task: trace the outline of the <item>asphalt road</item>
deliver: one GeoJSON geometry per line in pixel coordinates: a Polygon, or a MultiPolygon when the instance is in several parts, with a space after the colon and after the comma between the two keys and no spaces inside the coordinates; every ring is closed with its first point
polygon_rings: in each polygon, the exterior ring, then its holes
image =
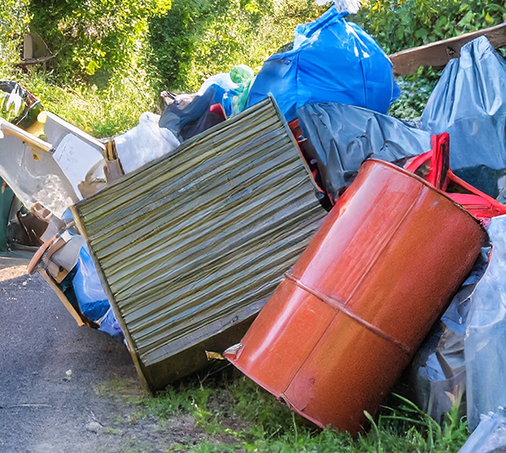
{"type": "Polygon", "coordinates": [[[111,383],[120,382],[138,386],[137,376],[131,359],[124,345],[105,334],[86,327],[78,327],[47,283],[38,275],[23,275],[26,258],[0,256],[0,453],[65,453],[122,451],[121,445],[125,440],[125,431],[113,430],[106,436],[108,424],[124,416],[123,412],[128,410],[128,406],[112,395],[105,395],[98,389],[111,387],[111,383]]]}

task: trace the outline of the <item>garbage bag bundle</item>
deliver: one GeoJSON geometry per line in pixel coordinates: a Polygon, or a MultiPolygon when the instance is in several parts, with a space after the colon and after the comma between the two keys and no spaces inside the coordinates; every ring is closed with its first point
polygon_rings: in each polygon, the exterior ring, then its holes
{"type": "Polygon", "coordinates": [[[272,94],[288,122],[296,118],[298,108],[309,102],[336,102],[364,107],[386,114],[392,101],[399,97],[400,91],[394,79],[390,60],[372,37],[354,23],[345,20],[346,13],[339,13],[334,5],[329,10],[314,22],[296,26],[292,50],[274,54],[264,63],[251,88],[248,103],[249,107],[272,94]]]}
{"type": "Polygon", "coordinates": [[[241,64],[232,68],[229,73],[222,73],[209,77],[201,86],[197,94],[199,96],[203,96],[212,85],[216,85],[223,89],[222,97],[219,101],[227,117],[235,115],[239,113],[245,109],[251,84],[254,78],[254,73],[252,69],[246,65],[241,64]]]}
{"type": "Polygon", "coordinates": [[[409,126],[401,120],[363,108],[336,103],[309,103],[298,109],[299,124],[305,137],[309,138],[309,143],[304,146],[305,156],[311,164],[316,164],[323,188],[334,203],[342,192],[351,184],[364,160],[369,157],[392,162],[415,156],[430,150],[430,133],[409,126]]]}
{"type": "Polygon", "coordinates": [[[462,46],[460,58],[451,60],[447,65],[428,101],[421,120],[423,128],[434,134],[448,132],[450,136],[450,165],[455,174],[482,191],[495,198],[498,194],[497,181],[506,171],[506,62],[492,47],[486,37],[482,36],[462,46]]]}

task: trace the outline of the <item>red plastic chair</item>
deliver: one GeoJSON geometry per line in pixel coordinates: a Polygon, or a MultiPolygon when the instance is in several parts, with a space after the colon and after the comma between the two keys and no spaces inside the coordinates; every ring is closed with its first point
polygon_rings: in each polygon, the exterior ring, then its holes
{"type": "Polygon", "coordinates": [[[445,192],[452,200],[461,205],[472,215],[483,223],[487,224],[490,218],[500,215],[506,214],[506,206],[471,185],[455,175],[450,169],[449,146],[449,135],[446,133],[438,135],[433,135],[431,139],[431,151],[412,158],[406,164],[404,168],[420,176],[439,189],[445,192]]]}

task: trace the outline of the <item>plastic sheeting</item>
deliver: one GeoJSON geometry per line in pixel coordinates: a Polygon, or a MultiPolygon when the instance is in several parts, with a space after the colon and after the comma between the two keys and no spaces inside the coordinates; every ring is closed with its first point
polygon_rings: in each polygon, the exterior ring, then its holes
{"type": "Polygon", "coordinates": [[[464,344],[467,375],[466,379],[467,393],[467,410],[470,429],[474,429],[479,422],[481,414],[497,411],[499,407],[506,407],[506,387],[505,383],[506,371],[506,244],[506,216],[492,218],[488,231],[492,245],[490,264],[482,279],[478,284],[471,298],[468,319],[467,333],[464,344]]]}
{"type": "Polygon", "coordinates": [[[458,453],[506,453],[506,418],[503,412],[500,413],[492,413],[482,416],[480,423],[477,428],[468,439],[458,453]]]}
{"type": "Polygon", "coordinates": [[[310,139],[311,145],[303,147],[309,161],[316,163],[323,187],[334,203],[354,179],[361,165],[366,158],[374,158],[390,162],[394,162],[423,153],[431,149],[429,133],[412,127],[395,118],[362,108],[336,103],[309,103],[298,110],[299,122],[304,135],[310,139]]]}
{"type": "Polygon", "coordinates": [[[386,113],[392,101],[399,97],[400,91],[394,80],[391,62],[372,37],[354,23],[345,20],[346,13],[339,13],[333,5],[329,10],[314,22],[297,26],[292,50],[272,55],[264,64],[251,88],[248,106],[255,104],[270,95],[274,97],[288,122],[296,118],[298,108],[308,102],[337,102],[365,107],[382,113],[386,113]]]}
{"type": "Polygon", "coordinates": [[[447,131],[450,135],[450,165],[455,174],[482,191],[495,198],[498,194],[497,181],[506,171],[506,62],[492,47],[485,36],[474,40],[462,47],[460,58],[449,62],[428,101],[422,116],[422,127],[437,135],[447,131]]]}

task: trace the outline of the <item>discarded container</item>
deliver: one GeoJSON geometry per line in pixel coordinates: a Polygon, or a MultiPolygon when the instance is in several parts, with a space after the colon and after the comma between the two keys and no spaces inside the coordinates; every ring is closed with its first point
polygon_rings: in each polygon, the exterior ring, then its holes
{"type": "Polygon", "coordinates": [[[14,125],[0,118],[0,175],[13,191],[16,196],[24,205],[28,209],[42,219],[47,219],[53,215],[60,217],[67,208],[79,199],[70,182],[54,158],[52,152],[53,148],[51,144],[39,139],[14,125]]]}
{"type": "Polygon", "coordinates": [[[0,244],[0,252],[7,250],[7,226],[10,212],[13,201],[14,195],[12,191],[4,182],[0,177],[0,244]]]}
{"type": "Polygon", "coordinates": [[[449,134],[445,133],[438,135],[431,136],[431,151],[420,155],[407,162],[405,166],[407,170],[417,174],[425,179],[439,189],[445,191],[448,197],[465,208],[469,213],[479,220],[487,224],[490,220],[490,218],[506,214],[506,206],[474,187],[455,175],[450,168],[450,147],[449,134]]]}
{"type": "Polygon", "coordinates": [[[224,355],[248,376],[286,403],[298,413],[322,427],[330,424],[339,429],[357,433],[365,421],[364,411],[374,414],[396,380],[473,265],[487,234],[480,224],[465,211],[423,180],[391,164],[371,160],[364,163],[356,179],[334,207],[312,242],[254,322],[241,343],[227,350],[224,355]]]}
{"type": "Polygon", "coordinates": [[[286,272],[302,253],[326,215],[314,194],[314,187],[291,132],[273,102],[269,99],[186,141],[172,152],[124,176],[95,195],[76,204],[72,209],[78,228],[87,239],[103,286],[125,337],[141,379],[152,390],[161,389],[171,382],[208,365],[206,350],[221,351],[241,338],[251,321],[272,294],[286,272]]]}

